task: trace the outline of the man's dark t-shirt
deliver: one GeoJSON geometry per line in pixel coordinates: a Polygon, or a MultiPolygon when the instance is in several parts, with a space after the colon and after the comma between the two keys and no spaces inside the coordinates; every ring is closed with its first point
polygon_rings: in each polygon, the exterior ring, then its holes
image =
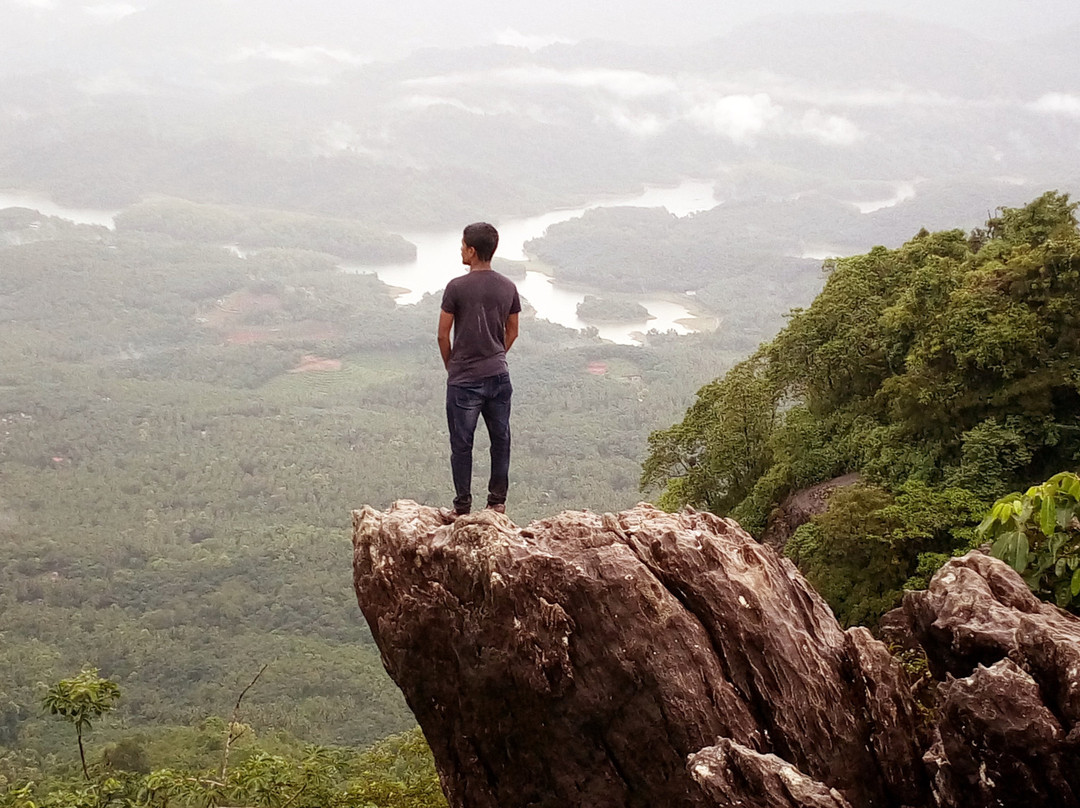
{"type": "Polygon", "coordinates": [[[472,382],[507,372],[505,341],[505,325],[509,315],[521,312],[521,306],[516,286],[511,280],[493,270],[482,270],[469,272],[450,281],[445,290],[441,306],[442,310],[454,316],[454,331],[450,359],[447,366],[449,384],[472,382]]]}

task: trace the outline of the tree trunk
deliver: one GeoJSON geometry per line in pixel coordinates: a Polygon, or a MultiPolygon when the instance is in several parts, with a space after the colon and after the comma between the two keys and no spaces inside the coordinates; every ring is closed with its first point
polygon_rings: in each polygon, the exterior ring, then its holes
{"type": "Polygon", "coordinates": [[[85,778],[89,781],[90,779],[86,763],[81,729],[77,727],[77,736],[81,762],[85,778]]]}

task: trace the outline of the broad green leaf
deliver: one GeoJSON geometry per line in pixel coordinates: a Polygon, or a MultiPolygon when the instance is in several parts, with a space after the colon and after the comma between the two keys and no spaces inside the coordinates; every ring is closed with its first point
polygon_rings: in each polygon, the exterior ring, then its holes
{"type": "Polygon", "coordinates": [[[989,530],[991,526],[995,524],[996,520],[996,513],[997,511],[996,506],[983,520],[976,529],[977,534],[980,536],[984,536],[989,530]]]}
{"type": "Polygon", "coordinates": [[[1049,537],[1053,535],[1057,522],[1057,511],[1054,499],[1051,495],[1042,500],[1040,512],[1039,526],[1045,536],[1049,537]]]}
{"type": "Polygon", "coordinates": [[[1070,589],[1071,593],[1074,598],[1080,595],[1080,569],[1077,569],[1072,576],[1070,589]]]}
{"type": "Polygon", "coordinates": [[[1026,535],[1022,533],[1018,533],[1016,537],[1016,549],[1014,558],[1012,562],[1013,568],[1019,573],[1023,571],[1028,565],[1029,555],[1029,543],[1026,535]]]}
{"type": "Polygon", "coordinates": [[[1014,505],[1014,509],[1017,513],[1017,522],[1022,525],[1029,520],[1035,507],[1036,500],[1025,498],[1023,501],[1014,505]]]}
{"type": "Polygon", "coordinates": [[[1011,553],[1015,538],[1015,532],[1001,533],[993,543],[991,547],[991,555],[996,558],[1011,563],[1011,553]]]}

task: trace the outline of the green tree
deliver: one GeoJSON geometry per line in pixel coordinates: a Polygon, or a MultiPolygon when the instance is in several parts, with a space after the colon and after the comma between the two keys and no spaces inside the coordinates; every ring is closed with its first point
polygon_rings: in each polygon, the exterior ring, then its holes
{"type": "Polygon", "coordinates": [[[927,577],[953,553],[967,551],[975,541],[974,526],[987,504],[967,489],[934,487],[911,479],[895,495],[878,486],[863,484],[837,490],[830,498],[827,510],[800,527],[784,548],[785,555],[793,560],[827,602],[843,625],[874,624],[880,615],[897,605],[905,588],[925,588],[927,577]]]}
{"type": "Polygon", "coordinates": [[[113,681],[99,677],[97,669],[85,669],[75,677],[58,682],[49,688],[42,702],[43,709],[51,715],[59,715],[74,725],[76,731],[81,762],[85,779],[91,779],[87,767],[83,740],[84,732],[91,728],[91,721],[114,709],[120,697],[120,687],[113,681]]]}
{"type": "Polygon", "coordinates": [[[1042,598],[1053,601],[1060,607],[1076,611],[1080,608],[1080,475],[1063,471],[1040,485],[1029,488],[1024,494],[1012,493],[998,500],[978,528],[979,536],[992,542],[991,553],[1006,562],[1022,575],[1031,589],[1042,598]]]}
{"type": "Polygon", "coordinates": [[[669,429],[653,432],[649,438],[650,453],[643,466],[641,484],[643,488],[665,483],[667,488],[660,501],[661,506],[673,510],[685,504],[702,505],[715,512],[725,512],[746,497],[772,462],[769,441],[777,420],[779,400],[764,355],[760,352],[735,366],[727,375],[703,387],[682,421],[669,429]]]}
{"type": "Polygon", "coordinates": [[[125,738],[106,748],[103,754],[103,762],[108,769],[143,774],[149,773],[151,769],[148,756],[144,745],[139,738],[125,738]]]}

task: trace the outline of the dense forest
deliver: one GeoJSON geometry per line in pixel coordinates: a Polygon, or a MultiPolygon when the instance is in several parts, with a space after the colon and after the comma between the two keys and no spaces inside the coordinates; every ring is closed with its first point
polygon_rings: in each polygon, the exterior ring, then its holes
{"type": "MultiPolygon", "coordinates": [[[[868,253],[832,262],[826,286],[807,309],[794,311],[782,332],[724,375],[702,388],[681,422],[652,434],[642,484],[662,486],[661,502],[672,508],[687,504],[731,515],[760,536],[773,510],[790,492],[845,474],[858,473],[860,484],[834,492],[827,511],[799,528],[784,548],[847,624],[870,623],[895,604],[904,588],[920,588],[947,556],[980,543],[976,528],[994,499],[1080,465],[1080,241],[1074,204],[1066,195],[1050,192],[1021,208],[1004,208],[976,231],[920,232],[898,249],[875,248],[868,253]]],[[[1062,589],[1057,600],[1067,605],[1072,597],[1062,589]]]]}

